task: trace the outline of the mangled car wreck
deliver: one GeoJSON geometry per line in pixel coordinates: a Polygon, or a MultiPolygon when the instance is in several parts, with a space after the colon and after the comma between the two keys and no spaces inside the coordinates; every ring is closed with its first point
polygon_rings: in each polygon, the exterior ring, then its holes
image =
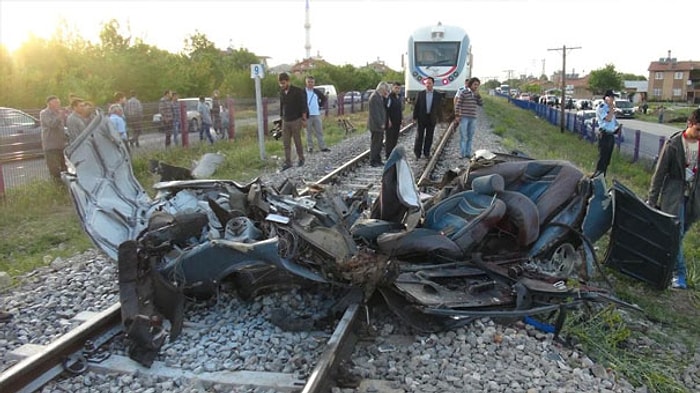
{"type": "Polygon", "coordinates": [[[232,280],[241,296],[252,297],[264,290],[278,290],[306,282],[361,289],[366,297],[378,292],[400,318],[420,330],[431,331],[463,325],[482,316],[517,318],[559,312],[557,331],[567,310],[587,301],[607,301],[622,304],[606,291],[587,284],[598,265],[592,244],[612,229],[606,263],[663,289],[670,280],[670,266],[655,261],[673,260],[672,250],[677,250],[677,219],[649,208],[618,182],[608,191],[602,177],[590,179],[568,162],[535,160],[491,154],[473,161],[469,170],[447,173],[437,194],[422,201],[403,149],[397,147],[385,165],[379,197],[372,201],[366,188],[345,196],[329,187],[314,187],[302,196],[293,184],[269,185],[257,179],[245,184],[224,180],[189,180],[156,183],[157,196],[152,200],[133,176],[129,155],[107,122],[96,120],[66,151],[70,171],[64,176],[85,230],[96,245],[118,262],[123,325],[132,342],[129,356],[147,366],[151,364],[166,336],[161,320],[170,320],[169,339],[176,339],[182,327],[185,296],[210,297],[223,280],[232,280]],[[655,241],[644,251],[638,245],[651,232],[655,241]]]}

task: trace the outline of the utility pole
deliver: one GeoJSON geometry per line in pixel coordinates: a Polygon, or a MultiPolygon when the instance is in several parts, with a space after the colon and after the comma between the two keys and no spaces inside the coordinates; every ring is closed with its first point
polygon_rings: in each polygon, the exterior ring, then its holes
{"type": "Polygon", "coordinates": [[[564,133],[565,125],[565,103],[566,81],[566,54],[567,49],[572,50],[577,49],[581,49],[581,47],[573,47],[567,48],[565,44],[562,48],[558,48],[548,49],[548,51],[562,51],[562,59],[563,59],[561,75],[561,92],[560,111],[561,109],[560,118],[560,132],[564,133]]]}
{"type": "Polygon", "coordinates": [[[513,70],[504,70],[503,72],[507,73],[507,80],[509,84],[512,77],[512,73],[515,71],[513,70]]]}
{"type": "Polygon", "coordinates": [[[542,64],[542,70],[540,76],[540,77],[544,75],[547,75],[545,74],[546,70],[545,72],[545,67],[546,59],[543,59],[541,60],[542,64]]]}
{"type": "MultiPolygon", "coordinates": [[[[506,83],[508,84],[509,88],[510,89],[515,88],[515,86],[511,84],[513,70],[504,70],[503,72],[507,73],[507,78],[506,83]]],[[[511,94],[510,96],[510,91],[505,92],[505,94],[509,97],[509,101],[510,103],[511,94]]]]}

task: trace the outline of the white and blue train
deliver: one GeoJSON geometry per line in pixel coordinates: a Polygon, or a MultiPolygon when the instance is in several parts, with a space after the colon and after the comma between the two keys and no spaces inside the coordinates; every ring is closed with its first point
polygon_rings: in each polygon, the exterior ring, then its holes
{"type": "Polygon", "coordinates": [[[405,69],[405,91],[407,100],[414,100],[418,92],[425,89],[423,82],[426,77],[433,77],[435,81],[434,88],[442,92],[450,99],[455,96],[457,90],[465,85],[465,79],[471,78],[472,56],[470,39],[464,29],[456,26],[447,26],[439,23],[436,25],[424,27],[415,30],[409,39],[408,44],[407,63],[405,69]]]}

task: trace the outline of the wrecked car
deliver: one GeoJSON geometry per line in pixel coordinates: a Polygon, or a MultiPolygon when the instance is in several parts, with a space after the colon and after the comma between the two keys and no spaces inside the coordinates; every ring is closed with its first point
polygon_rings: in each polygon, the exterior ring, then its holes
{"type": "Polygon", "coordinates": [[[124,327],[133,344],[129,356],[148,366],[164,341],[163,318],[171,321],[170,340],[175,339],[182,328],[184,296],[208,297],[214,294],[223,280],[233,280],[240,296],[252,297],[264,290],[278,290],[310,283],[362,289],[366,297],[378,291],[400,319],[425,332],[462,325],[482,316],[516,318],[560,312],[555,331],[561,327],[566,310],[588,301],[612,302],[634,308],[586,281],[599,266],[592,244],[612,229],[606,264],[663,288],[671,280],[669,263],[648,263],[651,257],[664,262],[677,247],[676,218],[651,209],[618,183],[608,190],[602,177],[590,178],[569,162],[484,153],[477,155],[467,170],[447,172],[434,196],[422,201],[403,147],[396,147],[385,164],[379,197],[371,201],[367,187],[347,195],[334,192],[332,187],[313,186],[310,192],[301,196],[294,184],[269,185],[257,178],[247,183],[210,179],[172,180],[155,184],[156,196],[151,199],[134,177],[128,152],[108,120],[97,119],[64,151],[70,168],[64,177],[86,233],[99,248],[119,263],[120,296],[124,327]],[[649,238],[655,236],[641,256],[635,243],[649,238]]]}

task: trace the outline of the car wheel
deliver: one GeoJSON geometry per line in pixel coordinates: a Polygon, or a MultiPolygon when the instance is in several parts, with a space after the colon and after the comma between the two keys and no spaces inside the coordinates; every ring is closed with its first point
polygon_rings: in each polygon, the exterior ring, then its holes
{"type": "Polygon", "coordinates": [[[570,242],[562,242],[552,249],[548,257],[539,263],[538,267],[541,273],[559,278],[565,278],[569,277],[578,278],[587,278],[586,266],[585,259],[580,250],[576,246],[570,242]]]}

